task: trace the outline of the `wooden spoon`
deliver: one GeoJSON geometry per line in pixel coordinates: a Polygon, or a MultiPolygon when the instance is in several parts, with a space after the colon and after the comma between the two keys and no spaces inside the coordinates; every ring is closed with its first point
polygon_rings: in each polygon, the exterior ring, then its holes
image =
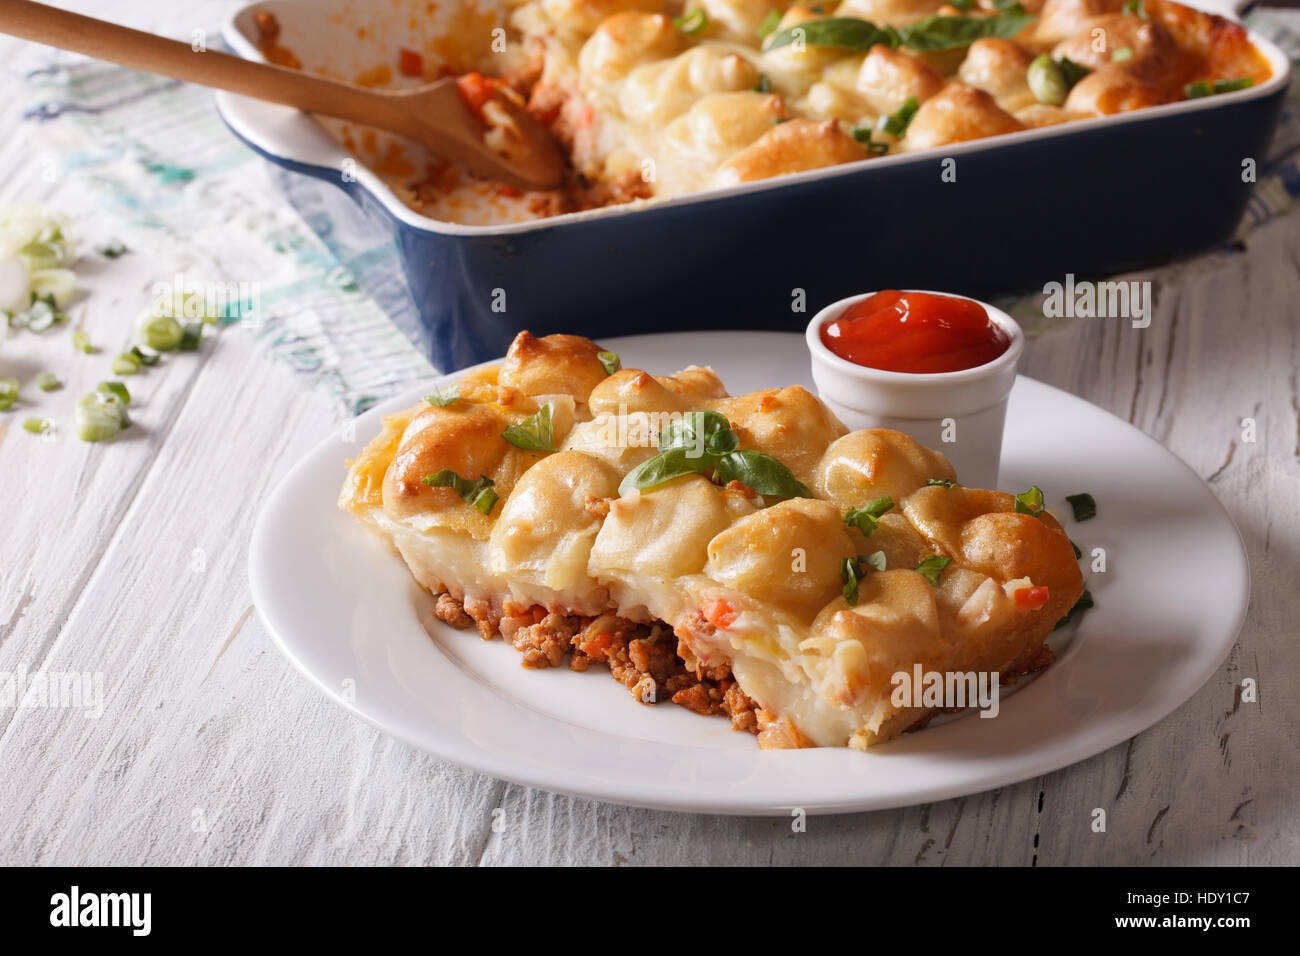
{"type": "Polygon", "coordinates": [[[546,128],[518,105],[496,98],[491,128],[472,113],[460,95],[455,77],[403,91],[371,90],[331,80],[289,68],[254,62],[216,51],[194,52],[191,45],[26,0],[0,0],[0,32],[139,69],[393,132],[421,144],[440,157],[490,179],[525,188],[554,188],[563,182],[566,159],[546,128]]]}

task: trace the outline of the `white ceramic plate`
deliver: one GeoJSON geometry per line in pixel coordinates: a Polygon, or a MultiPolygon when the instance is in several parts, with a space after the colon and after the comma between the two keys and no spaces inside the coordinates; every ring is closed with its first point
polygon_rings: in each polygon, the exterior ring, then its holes
{"type": "MultiPolygon", "coordinates": [[[[336,434],[321,443],[283,479],[264,507],[251,541],[250,574],[255,603],[284,654],[336,702],[389,734],[457,763],[516,783],[648,808],[748,814],[869,810],[947,799],[1021,781],[1091,757],[1153,725],[1197,691],[1225,659],[1246,613],[1249,591],[1248,562],[1236,527],[1205,484],[1170,452],[1120,419],[1060,390],[1021,376],[1011,396],[1002,469],[1003,486],[1017,491],[1038,483],[1056,512],[1068,516],[1064,495],[1090,491],[1099,503],[1097,518],[1065,527],[1085,552],[1105,548],[1107,572],[1086,574],[1097,604],[1076,627],[1057,632],[1058,663],[1002,701],[998,718],[964,716],[860,753],[844,749],[765,752],[721,718],[703,718],[670,704],[641,706],[599,667],[583,675],[566,670],[525,671],[512,647],[444,627],[432,617],[432,599],[414,584],[401,561],[335,505],[345,466],[379,427],[379,415],[417,402],[427,387],[385,403],[355,420],[355,441],[336,434]]],[[[706,332],[606,340],[628,365],[664,375],[688,364],[712,364],[732,394],[779,384],[810,384],[809,361],[799,334],[706,332]]]]}

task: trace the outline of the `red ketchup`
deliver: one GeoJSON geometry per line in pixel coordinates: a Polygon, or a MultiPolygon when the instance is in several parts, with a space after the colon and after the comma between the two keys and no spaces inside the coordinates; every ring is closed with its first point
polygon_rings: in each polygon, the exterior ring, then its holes
{"type": "Polygon", "coordinates": [[[1010,335],[991,320],[982,305],[970,300],[928,293],[884,290],[854,304],[836,320],[822,326],[820,334],[823,344],[833,353],[860,366],[895,372],[914,373],[953,372],[982,366],[1003,354],[1010,347],[1010,335]]]}

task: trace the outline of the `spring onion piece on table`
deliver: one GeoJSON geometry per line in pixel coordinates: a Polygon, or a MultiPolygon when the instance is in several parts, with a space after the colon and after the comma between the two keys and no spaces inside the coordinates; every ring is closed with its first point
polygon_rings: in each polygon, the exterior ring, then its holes
{"type": "Polygon", "coordinates": [[[199,322],[192,322],[184,324],[182,337],[177,348],[181,351],[194,351],[200,348],[202,337],[203,323],[199,322]]]}
{"type": "Polygon", "coordinates": [[[19,383],[17,379],[12,377],[4,377],[0,379],[0,411],[6,410],[12,407],[17,400],[19,389],[19,383]]]}
{"type": "Polygon", "coordinates": [[[75,419],[78,437],[83,441],[94,442],[103,441],[113,438],[130,423],[125,404],[115,395],[97,391],[84,394],[77,401],[75,407],[75,419]]]}
{"type": "Polygon", "coordinates": [[[1089,493],[1082,493],[1065,497],[1071,506],[1076,521],[1084,521],[1096,516],[1097,512],[1095,499],[1089,493]]]}
{"type": "Polygon", "coordinates": [[[151,351],[147,353],[137,345],[132,347],[129,353],[141,366],[151,367],[157,364],[160,358],[159,353],[151,351]]]}
{"type": "Polygon", "coordinates": [[[178,348],[184,335],[184,329],[177,319],[169,315],[160,315],[147,310],[141,316],[137,324],[137,334],[140,341],[150,349],[159,352],[174,350],[178,348]]]}
{"type": "Polygon", "coordinates": [[[63,383],[53,374],[49,372],[41,372],[36,376],[35,381],[37,387],[43,391],[51,391],[61,389],[63,383]]]}
{"type": "Polygon", "coordinates": [[[31,417],[24,420],[22,428],[30,433],[35,434],[42,434],[53,429],[54,421],[47,418],[31,417]]]}
{"type": "Polygon", "coordinates": [[[92,354],[95,350],[88,334],[82,330],[78,330],[73,333],[72,342],[74,349],[84,354],[92,354]]]}
{"type": "Polygon", "coordinates": [[[119,375],[131,375],[136,374],[140,371],[141,362],[140,358],[132,352],[119,354],[114,360],[111,367],[114,374],[119,375]]]}
{"type": "Polygon", "coordinates": [[[123,383],[112,381],[105,381],[99,383],[97,387],[98,392],[105,395],[112,395],[122,402],[125,407],[131,405],[131,397],[129,391],[123,383]]]}

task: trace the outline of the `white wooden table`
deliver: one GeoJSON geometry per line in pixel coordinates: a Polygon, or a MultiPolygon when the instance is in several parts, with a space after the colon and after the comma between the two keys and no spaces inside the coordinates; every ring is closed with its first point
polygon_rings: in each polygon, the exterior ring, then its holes
{"type": "MultiPolygon", "coordinates": [[[[1300,862],[1300,698],[1300,586],[1300,215],[1257,231],[1243,253],[1207,259],[1161,294],[1149,329],[1102,321],[1064,321],[1032,341],[1022,371],[1086,397],[1157,437],[1208,480],[1241,527],[1254,569],[1253,601],[1240,641],[1219,673],[1174,715],[1120,747],[1041,779],[963,799],[890,812],[809,819],[807,833],[792,834],[788,820],[705,817],[626,809],[520,788],[453,767],[389,739],[326,702],[275,650],[253,609],[246,577],[246,550],[258,503],[298,457],[335,424],[332,407],[259,352],[239,329],[132,382],[137,426],[126,440],[91,446],[66,433],[48,444],[20,429],[29,409],[0,415],[0,672],[46,670],[103,674],[105,713],[95,720],[74,709],[0,708],[0,862],[13,864],[512,863],[1275,864],[1300,862]],[[1238,702],[1237,691],[1247,676],[1259,683],[1258,703],[1238,702]],[[1107,833],[1090,829],[1095,807],[1107,810],[1107,833]],[[1242,441],[1242,419],[1257,421],[1257,442],[1242,441]]],[[[92,294],[76,315],[93,337],[114,338],[141,306],[149,265],[127,257],[86,279],[92,294]]],[[[0,96],[0,201],[43,199],[58,208],[59,186],[42,183],[16,129],[15,104],[0,96]]],[[[179,37],[213,21],[232,0],[203,4],[202,22],[161,0],[109,4],[82,0],[78,7],[179,37]]],[[[42,367],[66,367],[67,336],[22,335],[0,348],[0,373],[29,377],[42,367]]],[[[63,394],[78,394],[100,376],[89,363],[63,394]]]]}

